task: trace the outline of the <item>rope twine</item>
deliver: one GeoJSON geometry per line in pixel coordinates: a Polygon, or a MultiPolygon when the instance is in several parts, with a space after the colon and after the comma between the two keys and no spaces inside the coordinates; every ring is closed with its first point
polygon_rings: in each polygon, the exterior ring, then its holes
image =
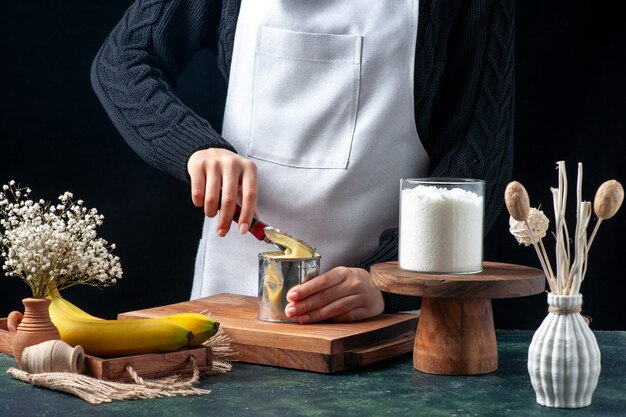
{"type": "Polygon", "coordinates": [[[551,306],[548,308],[548,312],[553,314],[562,315],[579,313],[583,310],[580,306],[576,307],[564,308],[566,307],[555,307],[551,306]]]}
{"type": "MultiPolygon", "coordinates": [[[[581,306],[567,308],[561,307],[548,306],[548,312],[553,314],[560,315],[574,314],[581,313],[582,309],[581,306]]],[[[590,326],[592,319],[590,316],[582,315],[581,316],[587,325],[590,326]]]]}
{"type": "Polygon", "coordinates": [[[184,379],[182,375],[174,375],[162,378],[144,379],[128,364],[124,367],[134,382],[126,383],[102,380],[85,375],[66,372],[52,372],[33,374],[14,368],[9,368],[7,372],[13,378],[33,385],[71,394],[76,396],[92,404],[99,404],[111,402],[115,400],[144,399],[163,397],[202,395],[210,394],[211,390],[196,388],[201,376],[222,374],[228,372],[232,369],[231,361],[237,353],[231,344],[231,339],[220,329],[217,334],[203,344],[212,348],[213,358],[211,369],[201,373],[192,354],[188,357],[194,371],[190,379],[184,379]]]}

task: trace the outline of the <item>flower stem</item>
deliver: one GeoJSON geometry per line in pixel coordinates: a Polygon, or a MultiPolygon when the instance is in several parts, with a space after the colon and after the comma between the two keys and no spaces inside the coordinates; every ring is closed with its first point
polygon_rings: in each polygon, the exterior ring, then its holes
{"type": "Polygon", "coordinates": [[[550,286],[552,293],[554,290],[554,286],[553,282],[554,280],[551,268],[549,268],[549,260],[544,258],[540,249],[537,243],[537,239],[536,239],[532,230],[527,220],[524,220],[525,224],[530,236],[540,262],[550,286]]]}

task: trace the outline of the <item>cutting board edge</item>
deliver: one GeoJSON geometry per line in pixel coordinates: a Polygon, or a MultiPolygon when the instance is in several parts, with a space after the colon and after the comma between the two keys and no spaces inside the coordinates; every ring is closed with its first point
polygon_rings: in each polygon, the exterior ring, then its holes
{"type": "Polygon", "coordinates": [[[399,313],[407,316],[405,320],[399,321],[386,326],[382,326],[378,328],[353,334],[334,340],[331,352],[335,354],[337,348],[340,351],[346,352],[356,348],[378,344],[409,332],[416,332],[419,319],[419,314],[399,313]],[[364,341],[363,336],[367,333],[367,337],[364,341]]]}
{"type": "Polygon", "coordinates": [[[299,351],[292,349],[285,349],[273,347],[245,344],[235,342],[233,344],[237,349],[236,360],[240,362],[249,363],[266,366],[272,366],[327,374],[342,371],[347,369],[345,363],[343,354],[331,354],[320,352],[299,351]],[[297,359],[292,359],[292,356],[297,356],[297,359]]]}
{"type": "MultiPolygon", "coordinates": [[[[228,320],[224,321],[218,315],[214,316],[220,323],[222,329],[237,343],[252,345],[249,341],[253,339],[257,340],[256,346],[271,348],[279,348],[284,344],[284,340],[288,340],[299,345],[302,352],[316,353],[334,355],[356,348],[378,343],[396,337],[409,331],[415,331],[420,314],[402,313],[384,314],[383,317],[403,317],[403,320],[386,325],[381,325],[377,328],[358,331],[351,334],[338,336],[309,335],[300,333],[294,334],[287,331],[277,331],[271,328],[272,323],[258,322],[261,328],[251,326],[237,327],[229,325],[228,320]],[[317,347],[306,342],[313,341],[317,342],[317,347]],[[279,335],[279,341],[274,337],[279,335]],[[367,334],[366,340],[362,338],[367,334]]],[[[173,314],[178,312],[165,306],[157,314],[153,309],[137,310],[118,314],[118,318],[123,319],[158,317],[169,313],[173,314]]],[[[314,325],[301,325],[293,322],[293,326],[316,326],[314,325]]],[[[327,323],[331,325],[338,325],[334,323],[327,323]]]]}
{"type": "Polygon", "coordinates": [[[233,344],[238,344],[249,351],[240,359],[254,363],[310,370],[318,372],[333,372],[341,369],[348,351],[359,350],[369,346],[378,346],[386,344],[391,340],[410,331],[415,332],[419,315],[410,312],[382,315],[371,319],[348,323],[328,323],[302,325],[297,323],[270,323],[257,320],[258,300],[254,297],[224,293],[199,299],[150,308],[120,313],[119,318],[155,317],[185,312],[208,312],[220,323],[226,334],[231,337],[233,344]],[[281,352],[289,352],[290,358],[274,358],[281,352]],[[310,366],[306,364],[311,361],[317,364],[310,366]],[[302,359],[302,363],[298,363],[297,358],[302,359]]]}

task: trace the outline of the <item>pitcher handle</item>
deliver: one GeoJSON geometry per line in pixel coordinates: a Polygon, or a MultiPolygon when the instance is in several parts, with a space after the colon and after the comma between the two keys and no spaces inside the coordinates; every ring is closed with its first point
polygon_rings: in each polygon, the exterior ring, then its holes
{"type": "Polygon", "coordinates": [[[17,311],[13,311],[8,315],[7,320],[7,327],[10,333],[12,338],[14,337],[17,331],[17,328],[21,322],[23,318],[23,314],[21,312],[17,311]]]}

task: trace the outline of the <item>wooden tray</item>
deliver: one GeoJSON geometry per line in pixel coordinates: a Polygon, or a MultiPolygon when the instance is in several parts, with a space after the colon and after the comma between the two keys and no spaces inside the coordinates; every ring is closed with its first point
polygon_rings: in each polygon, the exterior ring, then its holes
{"type": "Polygon", "coordinates": [[[155,317],[183,312],[208,312],[219,322],[221,327],[232,339],[238,351],[237,360],[246,362],[327,373],[337,372],[350,368],[369,364],[412,351],[418,319],[418,314],[384,314],[372,319],[349,323],[323,323],[302,325],[297,323],[274,323],[262,322],[257,319],[258,309],[258,298],[231,294],[219,294],[210,297],[154,308],[129,312],[120,314],[118,318],[140,318],[155,317]]]}
{"type": "MultiPolygon", "coordinates": [[[[201,372],[210,370],[212,365],[212,351],[210,347],[201,346],[164,353],[147,354],[112,358],[101,358],[89,355],[85,355],[85,374],[100,379],[116,381],[128,381],[132,379],[125,369],[126,364],[131,366],[140,377],[149,378],[166,376],[176,374],[187,374],[193,372],[193,366],[190,360],[190,356],[194,357],[197,367],[201,372]]],[[[0,318],[0,352],[13,356],[10,338],[5,318],[0,318]]]]}
{"type": "Polygon", "coordinates": [[[0,352],[13,356],[13,352],[11,344],[11,341],[7,325],[7,318],[0,318],[0,352]]]}

